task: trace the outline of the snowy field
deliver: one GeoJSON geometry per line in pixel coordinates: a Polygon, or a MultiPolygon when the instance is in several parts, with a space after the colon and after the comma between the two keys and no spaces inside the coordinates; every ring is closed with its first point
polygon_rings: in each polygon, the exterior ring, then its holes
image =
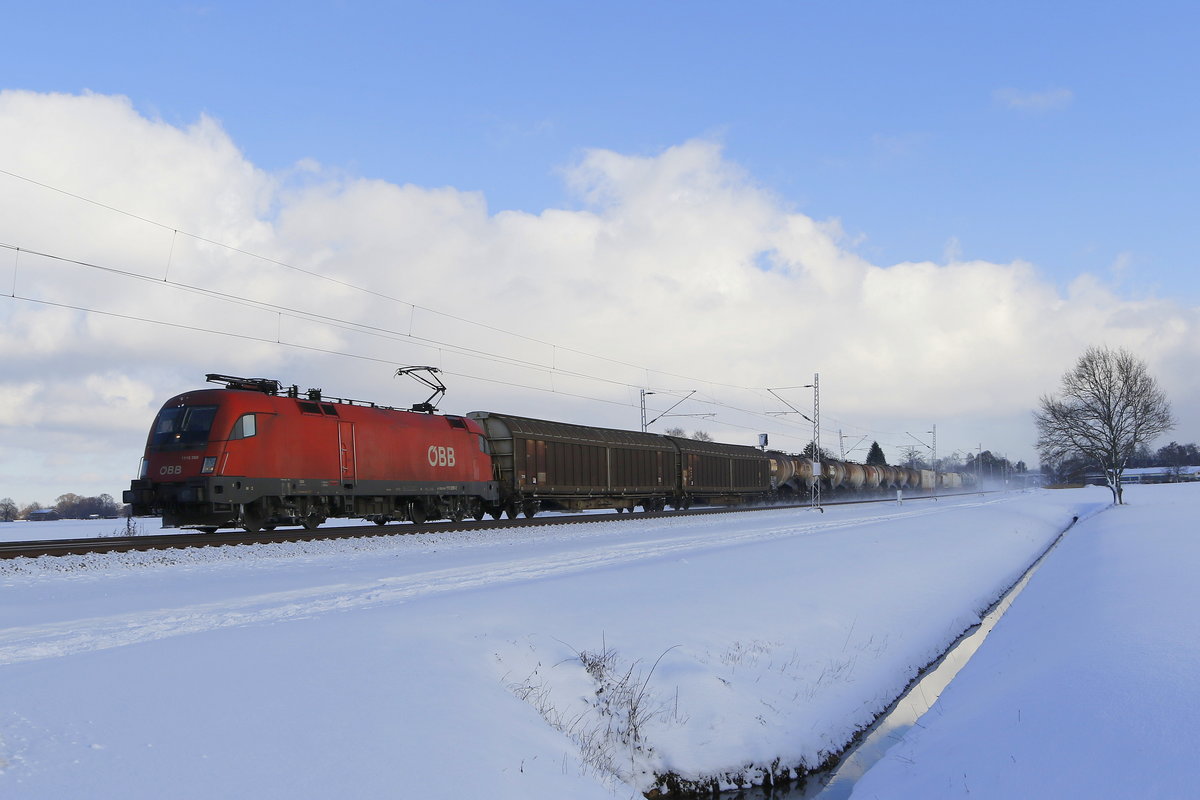
{"type": "Polygon", "coordinates": [[[1188,798],[1197,796],[1200,772],[1194,746],[1200,737],[1200,623],[1195,612],[1200,564],[1200,486],[1179,484],[1127,487],[1124,506],[1116,507],[1070,531],[937,703],[857,785],[853,798],[893,800],[916,798],[1188,798]]]}
{"type": "MultiPolygon", "coordinates": [[[[1135,503],[1170,491],[1200,506],[1197,486],[1131,488],[1132,506],[1096,515],[1110,503],[1107,489],[1091,489],[830,508],[825,514],[793,510],[549,527],[516,534],[497,530],[328,542],[0,561],[0,796],[44,798],[72,796],[195,797],[463,796],[496,798],[637,796],[668,771],[690,780],[761,780],[763,768],[817,764],[866,724],[1037,557],[1074,515],[1083,519],[1021,597],[1015,611],[1059,561],[1077,556],[1078,542],[1103,536],[1117,541],[1147,514],[1166,527],[1184,513],[1183,506],[1135,503]]],[[[1031,658],[1010,651],[1015,673],[1050,672],[1035,640],[1031,658]]],[[[1119,601],[1089,595],[1109,616],[1125,614],[1119,601]]],[[[1140,701],[1096,706],[1119,716],[1140,701]]],[[[918,753],[903,758],[932,765],[945,757],[918,753]]],[[[945,734],[962,748],[968,738],[953,730],[945,734]]],[[[1130,563],[1121,548],[1104,557],[1130,563]]],[[[874,781],[865,797],[885,796],[874,781]]],[[[1139,650],[1149,663],[1161,650],[1139,650]]],[[[1094,605],[1072,597],[1082,613],[1094,605]]]]}
{"type": "MultiPolygon", "coordinates": [[[[135,518],[131,520],[121,519],[109,519],[61,520],[46,522],[32,522],[21,520],[10,522],[0,522],[0,542],[34,541],[118,537],[133,535],[158,535],[174,533],[191,533],[195,531],[161,527],[161,520],[157,518],[135,518]]],[[[369,524],[360,519],[330,519],[321,527],[326,528],[332,527],[369,524]]]]}

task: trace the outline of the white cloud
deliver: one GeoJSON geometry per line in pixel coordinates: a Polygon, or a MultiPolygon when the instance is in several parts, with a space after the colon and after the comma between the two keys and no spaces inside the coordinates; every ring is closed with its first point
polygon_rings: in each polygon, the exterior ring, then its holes
{"type": "Polygon", "coordinates": [[[1041,112],[1064,108],[1072,103],[1074,99],[1074,94],[1070,89],[1062,88],[1055,88],[1042,91],[1024,91],[1013,88],[1002,88],[994,91],[992,95],[994,102],[1003,107],[1012,110],[1041,112]]]}
{"type": "MultiPolygon", "coordinates": [[[[123,98],[0,92],[0,168],[160,223],[163,227],[0,174],[0,241],[141,274],[144,281],[0,249],[0,288],[16,285],[16,297],[1,297],[0,457],[32,466],[0,472],[0,496],[45,502],[63,492],[118,493],[133,471],[152,413],[171,394],[198,386],[207,371],[272,377],[337,394],[399,405],[425,399],[415,387],[392,379],[394,365],[429,363],[448,370],[447,411],[498,410],[625,427],[638,423],[637,387],[699,392],[680,413],[718,412],[714,421],[683,421],[728,441],[749,441],[766,429],[777,447],[800,449],[807,434],[802,424],[730,410],[781,411],[769,395],[730,388],[802,385],[821,372],[826,429],[865,430],[887,447],[890,434],[939,422],[939,449],[989,448],[1033,461],[1030,409],[1089,343],[1135,347],[1160,371],[1186,425],[1175,438],[1194,440],[1196,401],[1197,312],[1162,299],[1125,300],[1094,276],[1081,276],[1063,296],[1029,264],[963,261],[950,239],[946,263],[871,264],[853,251],[837,223],[798,215],[707,141],[688,141],[650,157],[589,150],[564,175],[584,208],[490,214],[480,193],[356,179],[307,161],[276,177],[254,167],[211,119],[181,129],[140,115],[123,98]],[[33,298],[187,326],[154,325],[19,300],[33,298]],[[185,285],[272,305],[273,311],[181,290],[185,285]],[[175,232],[175,228],[264,257],[258,258],[175,232]],[[355,330],[315,321],[317,316],[368,327],[355,330]],[[103,486],[80,485],[97,474],[109,476],[103,486]]],[[[812,399],[802,390],[790,399],[803,406],[812,399]]]]}

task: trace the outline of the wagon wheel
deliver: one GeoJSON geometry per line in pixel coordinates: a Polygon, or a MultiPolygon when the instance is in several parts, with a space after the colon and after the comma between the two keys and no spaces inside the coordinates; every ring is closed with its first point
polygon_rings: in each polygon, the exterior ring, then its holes
{"type": "Polygon", "coordinates": [[[504,509],[506,516],[510,519],[515,519],[518,515],[520,510],[517,501],[511,498],[505,505],[504,509]]]}
{"type": "Polygon", "coordinates": [[[540,502],[538,501],[531,500],[525,502],[523,506],[523,510],[525,518],[532,518],[537,514],[540,509],[540,502]]]}

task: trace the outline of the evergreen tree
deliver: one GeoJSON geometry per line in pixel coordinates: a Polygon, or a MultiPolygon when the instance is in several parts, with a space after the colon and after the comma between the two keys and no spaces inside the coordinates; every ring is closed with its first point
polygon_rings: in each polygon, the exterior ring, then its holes
{"type": "Polygon", "coordinates": [[[887,466],[886,458],[880,446],[877,441],[873,441],[866,458],[865,464],[875,466],[887,466]]]}

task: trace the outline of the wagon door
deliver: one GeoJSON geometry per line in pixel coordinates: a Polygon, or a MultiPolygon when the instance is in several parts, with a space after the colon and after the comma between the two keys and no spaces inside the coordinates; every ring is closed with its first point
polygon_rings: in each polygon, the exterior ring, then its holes
{"type": "Polygon", "coordinates": [[[356,461],[353,422],[338,420],[338,438],[340,473],[341,482],[344,487],[351,488],[356,480],[356,461]]]}

